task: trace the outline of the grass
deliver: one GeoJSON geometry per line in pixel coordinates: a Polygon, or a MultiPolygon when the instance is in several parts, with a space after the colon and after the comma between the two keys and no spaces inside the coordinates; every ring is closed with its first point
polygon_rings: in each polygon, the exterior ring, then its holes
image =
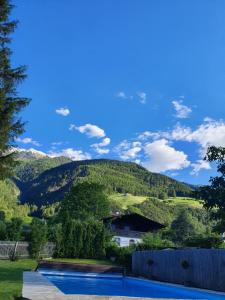
{"type": "Polygon", "coordinates": [[[57,258],[53,259],[49,259],[48,261],[65,262],[73,263],[84,264],[89,264],[94,265],[92,264],[105,265],[112,265],[113,263],[111,261],[107,260],[103,260],[87,259],[78,259],[62,258],[57,258]]]}
{"type": "Polygon", "coordinates": [[[35,260],[29,259],[25,259],[23,260],[16,261],[14,262],[6,260],[0,260],[0,299],[5,300],[13,300],[15,296],[16,297],[17,297],[21,296],[22,286],[22,281],[23,271],[26,270],[34,270],[37,264],[35,260]]]}
{"type": "Polygon", "coordinates": [[[110,200],[112,201],[123,209],[127,209],[128,206],[136,204],[139,204],[145,201],[148,198],[145,196],[135,196],[131,194],[121,194],[118,193],[110,195],[110,200]]]}
{"type": "Polygon", "coordinates": [[[182,205],[191,206],[197,208],[202,208],[202,205],[200,201],[193,198],[183,197],[176,197],[172,198],[169,198],[165,200],[162,201],[168,204],[173,206],[178,205],[182,205]]]}
{"type": "MultiPolygon", "coordinates": [[[[123,209],[127,209],[129,207],[128,206],[142,203],[143,202],[149,198],[145,196],[135,196],[131,194],[122,194],[116,193],[109,196],[110,200],[112,201],[123,209]]],[[[189,206],[197,208],[202,208],[202,205],[200,201],[193,198],[187,197],[176,197],[172,198],[173,197],[163,200],[163,202],[172,206],[178,205],[182,205],[189,206]]]]}

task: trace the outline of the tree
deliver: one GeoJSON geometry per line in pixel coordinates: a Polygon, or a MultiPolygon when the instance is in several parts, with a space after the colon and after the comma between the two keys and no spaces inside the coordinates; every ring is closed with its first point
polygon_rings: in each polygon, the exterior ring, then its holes
{"type": "Polygon", "coordinates": [[[107,196],[104,191],[104,187],[98,184],[94,183],[82,182],[84,183],[77,184],[76,186],[72,187],[69,193],[62,202],[61,207],[60,216],[62,220],[66,218],[77,219],[83,220],[92,218],[97,219],[101,219],[109,214],[109,201],[107,196]]]}
{"type": "Polygon", "coordinates": [[[11,40],[10,36],[17,26],[17,21],[9,21],[9,15],[13,7],[10,3],[10,0],[0,0],[0,179],[3,179],[7,177],[11,174],[14,163],[14,155],[11,150],[14,145],[15,138],[23,132],[24,123],[18,118],[18,114],[29,102],[28,98],[19,97],[16,90],[17,84],[24,80],[26,76],[25,73],[25,67],[23,66],[12,68],[10,59],[12,52],[9,47],[11,40]]]}
{"type": "Polygon", "coordinates": [[[1,219],[0,221],[0,240],[5,240],[6,236],[6,225],[1,219]]]}
{"type": "Polygon", "coordinates": [[[199,229],[199,224],[191,215],[187,210],[183,210],[178,216],[171,224],[170,233],[173,241],[180,245],[184,244],[185,241],[197,233],[199,233],[200,227],[199,229]]]}
{"type": "Polygon", "coordinates": [[[31,225],[30,239],[31,245],[31,256],[34,258],[38,258],[40,254],[40,252],[47,241],[47,227],[46,223],[42,220],[37,218],[33,218],[31,225]]]}
{"type": "Polygon", "coordinates": [[[19,218],[12,218],[11,222],[8,222],[6,225],[6,239],[9,240],[13,241],[17,241],[21,240],[22,234],[22,220],[19,218]]]}
{"type": "Polygon", "coordinates": [[[212,211],[215,218],[219,220],[219,223],[216,228],[219,233],[225,231],[225,147],[218,147],[212,146],[208,148],[206,155],[204,159],[210,162],[217,162],[217,171],[222,175],[214,177],[211,177],[209,181],[211,185],[200,187],[195,196],[201,198],[204,202],[204,207],[210,211],[212,211]],[[217,210],[212,210],[215,208],[217,210]]]}

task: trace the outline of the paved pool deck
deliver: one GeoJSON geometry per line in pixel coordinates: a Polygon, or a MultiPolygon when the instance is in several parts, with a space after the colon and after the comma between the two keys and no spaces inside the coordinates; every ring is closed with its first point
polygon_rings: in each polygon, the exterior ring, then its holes
{"type": "MultiPolygon", "coordinates": [[[[141,300],[149,300],[154,298],[144,298],[117,296],[105,296],[83,295],[67,295],[63,293],[54,285],[49,281],[44,276],[37,272],[23,272],[23,289],[22,293],[23,297],[27,298],[31,300],[87,300],[141,300]]],[[[158,300],[155,297],[154,300],[158,300]]]]}

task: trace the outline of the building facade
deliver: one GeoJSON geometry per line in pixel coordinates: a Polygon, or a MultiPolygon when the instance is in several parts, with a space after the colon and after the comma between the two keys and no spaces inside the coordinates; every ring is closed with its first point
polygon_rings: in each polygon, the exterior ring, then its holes
{"type": "Polygon", "coordinates": [[[110,230],[113,234],[113,238],[112,240],[116,242],[118,246],[122,247],[126,247],[134,244],[141,243],[143,235],[149,232],[154,232],[165,227],[164,225],[149,219],[141,215],[136,213],[121,215],[117,215],[104,219],[104,223],[110,230]]]}

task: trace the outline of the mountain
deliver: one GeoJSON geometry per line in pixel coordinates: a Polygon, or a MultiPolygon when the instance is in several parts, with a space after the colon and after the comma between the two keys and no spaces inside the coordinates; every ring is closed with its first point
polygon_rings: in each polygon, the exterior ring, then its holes
{"type": "Polygon", "coordinates": [[[191,194],[192,189],[187,185],[170,178],[164,175],[150,172],[141,166],[134,163],[114,160],[102,159],[78,161],[72,161],[63,157],[53,158],[45,157],[38,159],[20,159],[21,164],[16,168],[16,175],[13,180],[20,191],[20,199],[21,203],[35,204],[39,207],[43,205],[51,204],[59,201],[63,199],[65,194],[73,184],[84,181],[100,183],[106,187],[109,193],[129,193],[133,195],[154,196],[159,197],[160,193],[166,193],[170,195],[175,193],[179,196],[187,196],[191,194]]]}

